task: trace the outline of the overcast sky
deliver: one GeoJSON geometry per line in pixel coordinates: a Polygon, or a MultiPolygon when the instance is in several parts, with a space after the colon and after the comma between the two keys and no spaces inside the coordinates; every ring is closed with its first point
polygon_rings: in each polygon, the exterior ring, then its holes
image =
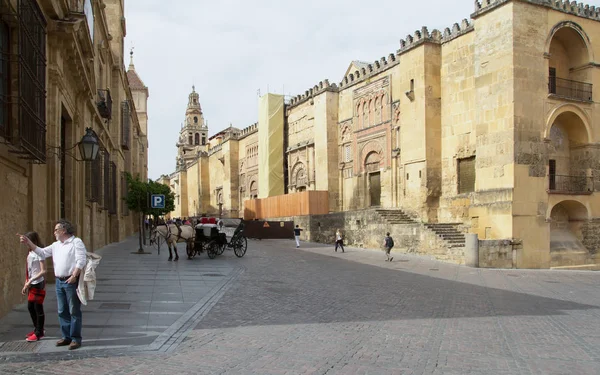
{"type": "Polygon", "coordinates": [[[399,49],[399,40],[423,27],[442,29],[471,16],[474,0],[435,0],[423,1],[389,0],[371,1],[337,0],[125,0],[127,28],[126,50],[134,46],[134,67],[150,91],[148,107],[149,123],[149,177],[153,179],[175,170],[176,143],[192,85],[196,87],[210,136],[232,124],[241,129],[257,121],[258,91],[298,95],[322,80],[329,79],[330,83],[338,83],[352,60],[372,62],[399,49]]]}

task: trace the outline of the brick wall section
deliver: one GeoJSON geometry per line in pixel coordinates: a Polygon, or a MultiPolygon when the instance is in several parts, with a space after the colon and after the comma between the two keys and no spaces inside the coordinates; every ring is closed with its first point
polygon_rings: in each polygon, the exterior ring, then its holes
{"type": "Polygon", "coordinates": [[[600,219],[594,219],[583,224],[581,229],[583,237],[582,243],[588,250],[592,254],[600,254],[600,219]]]}

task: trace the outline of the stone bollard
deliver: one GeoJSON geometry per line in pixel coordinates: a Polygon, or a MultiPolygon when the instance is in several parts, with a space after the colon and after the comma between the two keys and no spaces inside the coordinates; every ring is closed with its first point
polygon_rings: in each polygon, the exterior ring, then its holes
{"type": "Polygon", "coordinates": [[[477,268],[479,267],[479,246],[478,235],[469,233],[470,234],[465,234],[466,239],[465,248],[465,262],[466,266],[477,268]]]}

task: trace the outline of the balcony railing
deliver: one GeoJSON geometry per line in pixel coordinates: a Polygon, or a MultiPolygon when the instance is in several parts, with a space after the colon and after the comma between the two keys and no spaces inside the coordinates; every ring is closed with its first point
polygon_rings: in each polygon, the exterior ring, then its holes
{"type": "Polygon", "coordinates": [[[550,75],[548,85],[549,93],[566,98],[587,101],[592,101],[592,84],[560,78],[550,75]]]}
{"type": "Polygon", "coordinates": [[[98,99],[97,105],[99,112],[102,117],[106,119],[111,119],[112,111],[112,100],[109,89],[98,89],[98,95],[99,101],[98,99]]]}
{"type": "Polygon", "coordinates": [[[548,189],[550,193],[577,194],[591,194],[594,190],[594,183],[592,177],[582,176],[551,175],[549,177],[549,184],[548,189]]]}

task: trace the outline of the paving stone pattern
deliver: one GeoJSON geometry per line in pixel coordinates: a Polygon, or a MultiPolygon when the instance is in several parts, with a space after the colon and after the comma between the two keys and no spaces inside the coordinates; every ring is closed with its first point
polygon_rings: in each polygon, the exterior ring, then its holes
{"type": "MultiPolygon", "coordinates": [[[[130,249],[107,254],[101,267],[124,272],[141,272],[140,285],[161,287],[144,298],[163,301],[161,313],[176,317],[150,324],[151,314],[142,314],[148,320],[135,328],[155,332],[150,335],[98,345],[99,350],[61,351],[16,354],[0,353],[0,374],[79,374],[83,372],[98,374],[507,374],[600,374],[600,308],[599,273],[572,271],[474,269],[410,255],[394,254],[394,262],[387,263],[383,251],[346,248],[346,253],[334,252],[332,246],[304,243],[297,250],[292,240],[251,241],[245,257],[238,259],[229,252],[213,261],[205,258],[168,263],[165,255],[126,255],[130,249]],[[224,276],[200,276],[213,273],[224,276]]],[[[131,291],[121,283],[111,290],[100,303],[130,303],[146,313],[154,310],[131,298],[131,291]]],[[[131,319],[114,310],[104,323],[111,329],[129,330],[112,318],[131,319]]],[[[7,338],[11,331],[1,330],[0,341],[15,345],[7,338]]],[[[16,316],[10,315],[1,321],[1,327],[16,316]]],[[[99,341],[106,335],[100,331],[99,341]]],[[[84,349],[91,345],[84,341],[84,349]]]]}

